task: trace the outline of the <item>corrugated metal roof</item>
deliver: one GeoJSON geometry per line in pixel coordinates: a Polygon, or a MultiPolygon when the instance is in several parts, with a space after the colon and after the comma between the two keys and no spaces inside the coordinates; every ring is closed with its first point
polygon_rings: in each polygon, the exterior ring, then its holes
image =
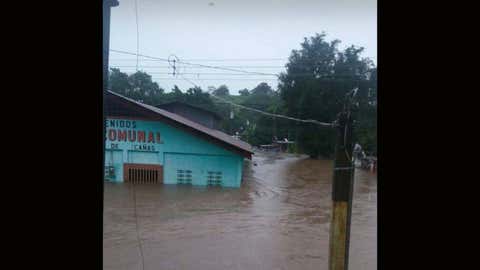
{"type": "Polygon", "coordinates": [[[108,93],[128,101],[158,114],[162,116],[170,119],[194,129],[199,131],[210,136],[215,139],[222,141],[235,147],[253,154],[251,145],[243,141],[234,138],[227,134],[217,130],[214,130],[194,122],[181,116],[167,111],[150,105],[139,102],[109,90],[108,93]]]}

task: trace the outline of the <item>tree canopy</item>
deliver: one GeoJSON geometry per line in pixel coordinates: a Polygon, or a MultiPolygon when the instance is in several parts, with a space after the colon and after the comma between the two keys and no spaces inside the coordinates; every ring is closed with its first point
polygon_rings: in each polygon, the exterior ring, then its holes
{"type": "Polygon", "coordinates": [[[320,128],[314,125],[295,122],[240,109],[227,102],[231,102],[271,113],[280,114],[303,119],[313,119],[323,122],[333,122],[341,110],[345,100],[346,93],[357,88],[354,135],[354,140],[360,143],[365,150],[375,153],[377,145],[376,141],[377,89],[377,69],[369,59],[360,57],[364,48],[353,46],[338,50],[339,40],[325,41],[326,34],[322,33],[304,39],[298,50],[292,50],[285,72],[280,74],[277,91],[264,81],[252,89],[241,89],[238,95],[231,95],[228,86],[209,87],[207,92],[198,87],[189,88],[183,91],[176,85],[167,94],[146,72],[140,71],[129,75],[115,68],[110,69],[110,90],[148,104],[155,105],[175,101],[183,102],[213,111],[223,116],[221,129],[228,134],[240,134],[241,138],[254,145],[269,144],[275,138],[281,139],[286,138],[297,142],[298,151],[314,157],[331,157],[334,150],[334,131],[320,128]],[[212,97],[209,93],[222,98],[222,100],[212,97]]]}
{"type": "MultiPolygon", "coordinates": [[[[300,50],[293,50],[286,66],[286,72],[281,74],[279,88],[282,99],[285,105],[286,113],[291,116],[306,119],[313,119],[324,122],[331,122],[335,120],[337,114],[341,111],[345,98],[346,93],[358,87],[357,97],[359,108],[356,113],[360,126],[364,126],[366,122],[372,122],[377,115],[371,114],[367,117],[366,110],[373,110],[372,102],[376,93],[376,82],[371,75],[376,72],[371,60],[359,57],[364,48],[351,46],[342,51],[338,50],[339,39],[328,42],[324,39],[326,35],[322,33],[314,36],[309,39],[305,38],[300,50]]],[[[334,149],[334,138],[331,131],[322,129],[312,125],[308,126],[303,125],[298,127],[296,134],[300,148],[306,153],[313,157],[324,156],[332,156],[334,149]]],[[[369,129],[369,136],[376,139],[373,130],[369,129]]]]}
{"type": "Polygon", "coordinates": [[[217,88],[213,90],[212,94],[218,96],[228,96],[229,94],[229,90],[227,86],[226,85],[222,85],[217,88]]]}

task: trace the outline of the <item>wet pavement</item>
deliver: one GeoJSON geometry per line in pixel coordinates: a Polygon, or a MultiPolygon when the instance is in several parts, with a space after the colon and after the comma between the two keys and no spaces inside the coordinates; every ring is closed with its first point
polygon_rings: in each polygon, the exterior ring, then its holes
{"type": "MultiPolygon", "coordinates": [[[[332,160],[312,160],[303,156],[256,153],[252,162],[245,162],[243,183],[240,188],[235,189],[161,185],[136,185],[105,183],[104,206],[104,236],[103,253],[104,269],[158,269],[162,270],[179,269],[217,270],[224,269],[263,269],[267,270],[284,269],[328,269],[328,257],[331,198],[332,160]]],[[[351,227],[349,268],[359,270],[375,270],[377,266],[377,174],[357,169],[355,173],[355,180],[351,227]]]]}

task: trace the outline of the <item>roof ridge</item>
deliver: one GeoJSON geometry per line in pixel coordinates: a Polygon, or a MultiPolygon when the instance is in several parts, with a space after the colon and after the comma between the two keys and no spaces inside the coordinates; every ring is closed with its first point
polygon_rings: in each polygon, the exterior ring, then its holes
{"type": "Polygon", "coordinates": [[[214,130],[199,124],[179,115],[154,106],[139,102],[107,89],[107,92],[121,98],[136,104],[145,108],[155,113],[159,114],[172,120],[182,124],[199,131],[216,139],[224,142],[228,144],[241,149],[250,153],[253,153],[251,145],[241,140],[236,139],[225,133],[219,130],[214,130]]]}

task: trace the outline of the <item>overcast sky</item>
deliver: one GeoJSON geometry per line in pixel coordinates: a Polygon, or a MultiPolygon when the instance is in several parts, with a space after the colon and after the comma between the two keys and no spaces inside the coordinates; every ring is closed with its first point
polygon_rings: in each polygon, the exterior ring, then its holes
{"type": "MultiPolygon", "coordinates": [[[[303,38],[325,31],[327,35],[327,40],[340,39],[342,49],[353,44],[365,48],[363,56],[372,59],[376,64],[377,54],[377,0],[215,0],[137,0],[139,37],[139,54],[168,59],[174,55],[182,61],[214,66],[224,66],[236,69],[276,74],[283,70],[292,49],[299,49],[303,38]]],[[[239,90],[244,88],[251,89],[263,81],[268,83],[276,90],[278,80],[273,76],[248,75],[232,72],[181,65],[177,67],[183,76],[206,90],[208,86],[228,85],[231,94],[237,94],[239,90]]],[[[110,42],[110,49],[126,51],[135,53],[137,49],[137,31],[135,11],[135,0],[119,0],[120,5],[112,8],[110,42]]],[[[140,57],[139,69],[148,72],[158,84],[168,92],[177,84],[183,92],[194,85],[178,76],[174,77],[168,62],[147,60],[140,57]]],[[[110,52],[110,67],[119,67],[121,71],[131,73],[136,71],[136,57],[110,52]]]]}

